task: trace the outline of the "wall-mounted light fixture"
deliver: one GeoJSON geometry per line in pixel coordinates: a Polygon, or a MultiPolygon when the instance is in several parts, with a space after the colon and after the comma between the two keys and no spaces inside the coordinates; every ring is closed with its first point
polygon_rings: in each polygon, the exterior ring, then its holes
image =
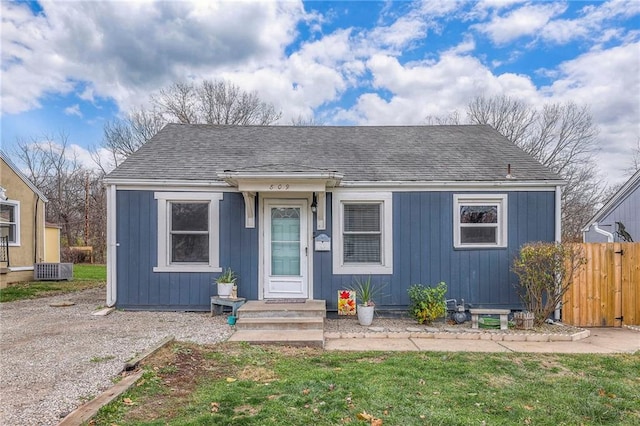
{"type": "Polygon", "coordinates": [[[315,191],[313,194],[311,206],[311,211],[314,213],[318,212],[317,211],[317,197],[315,191]]]}
{"type": "Polygon", "coordinates": [[[2,187],[0,187],[0,200],[5,201],[7,200],[6,189],[2,187]]]}

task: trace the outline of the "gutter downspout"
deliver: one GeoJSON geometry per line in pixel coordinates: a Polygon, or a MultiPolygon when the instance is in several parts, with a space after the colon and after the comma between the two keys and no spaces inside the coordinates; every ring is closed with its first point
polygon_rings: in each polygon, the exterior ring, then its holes
{"type": "MultiPolygon", "coordinates": [[[[562,229],[561,227],[562,213],[561,207],[562,203],[562,187],[558,184],[555,191],[555,241],[558,245],[562,240],[562,229]]],[[[561,302],[559,302],[556,307],[554,314],[554,321],[561,321],[561,302]]]]}
{"type": "Polygon", "coordinates": [[[116,211],[116,185],[107,185],[107,236],[107,280],[106,303],[108,307],[114,307],[116,303],[117,297],[116,263],[117,257],[117,238],[116,219],[115,215],[116,211]]]}
{"type": "Polygon", "coordinates": [[[597,222],[593,222],[594,231],[597,233],[607,237],[607,242],[612,243],[610,242],[614,242],[614,236],[612,233],[600,228],[599,227],[597,222]]]}

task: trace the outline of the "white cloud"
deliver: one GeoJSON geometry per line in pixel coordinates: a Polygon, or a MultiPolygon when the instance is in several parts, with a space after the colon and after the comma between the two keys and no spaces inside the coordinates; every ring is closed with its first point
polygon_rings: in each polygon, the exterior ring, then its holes
{"type": "Polygon", "coordinates": [[[64,113],[67,115],[74,115],[79,117],[82,118],[82,111],[81,113],[79,104],[74,104],[64,109],[64,113]]]}
{"type": "Polygon", "coordinates": [[[457,110],[464,112],[468,103],[473,97],[481,95],[491,96],[505,93],[530,101],[538,98],[535,87],[528,76],[507,73],[495,75],[475,57],[446,52],[436,61],[401,64],[396,58],[384,55],[375,55],[366,63],[373,77],[374,88],[389,91],[392,95],[386,100],[376,93],[368,93],[360,97],[352,112],[342,111],[339,118],[345,119],[351,117],[360,124],[422,124],[428,116],[445,116],[457,110]]]}
{"type": "Polygon", "coordinates": [[[640,134],[640,42],[620,46],[605,50],[592,51],[559,65],[557,79],[549,86],[540,91],[555,101],[563,102],[572,101],[584,105],[589,105],[595,122],[600,128],[599,142],[601,149],[602,164],[604,169],[609,171],[609,180],[618,182],[623,180],[624,167],[640,134]]]}
{"type": "Polygon", "coordinates": [[[510,11],[503,16],[496,13],[490,22],[474,25],[473,27],[479,31],[488,35],[495,44],[504,44],[523,36],[529,36],[534,35],[543,28],[554,17],[562,13],[566,10],[566,6],[558,3],[537,3],[539,4],[527,5],[510,11]]]}
{"type": "MultiPolygon", "coordinates": [[[[65,2],[41,1],[45,13],[34,17],[26,6],[2,1],[3,84],[2,88],[3,112],[15,113],[39,107],[41,97],[48,93],[68,93],[76,88],[74,82],[91,81],[92,96],[111,97],[122,107],[134,105],[148,93],[173,81],[186,79],[208,73],[276,64],[282,59],[282,52],[295,36],[295,26],[303,15],[301,2],[239,2],[230,7],[217,2],[65,2]]],[[[81,89],[80,97],[88,97],[89,93],[81,89]]]]}

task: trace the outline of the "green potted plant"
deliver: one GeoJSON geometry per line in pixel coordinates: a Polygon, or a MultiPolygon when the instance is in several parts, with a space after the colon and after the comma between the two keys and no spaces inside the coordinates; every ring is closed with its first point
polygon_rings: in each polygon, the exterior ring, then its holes
{"type": "Polygon", "coordinates": [[[375,303],[374,299],[380,292],[382,288],[371,281],[371,277],[370,276],[365,279],[357,278],[349,289],[356,292],[357,308],[357,314],[359,323],[364,326],[368,326],[372,324],[375,307],[375,303]]]}
{"type": "Polygon", "coordinates": [[[222,298],[230,298],[235,286],[236,286],[237,276],[231,268],[226,268],[216,279],[218,294],[218,296],[222,298]]]}

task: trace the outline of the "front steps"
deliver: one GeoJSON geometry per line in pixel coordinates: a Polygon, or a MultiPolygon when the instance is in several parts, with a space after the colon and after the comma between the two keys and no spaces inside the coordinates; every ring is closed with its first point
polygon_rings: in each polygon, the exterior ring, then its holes
{"type": "Polygon", "coordinates": [[[227,341],[246,342],[256,344],[280,344],[300,346],[324,347],[324,319],[326,315],[326,300],[306,300],[305,303],[280,303],[268,304],[263,301],[249,301],[237,309],[236,331],[227,341]]]}

